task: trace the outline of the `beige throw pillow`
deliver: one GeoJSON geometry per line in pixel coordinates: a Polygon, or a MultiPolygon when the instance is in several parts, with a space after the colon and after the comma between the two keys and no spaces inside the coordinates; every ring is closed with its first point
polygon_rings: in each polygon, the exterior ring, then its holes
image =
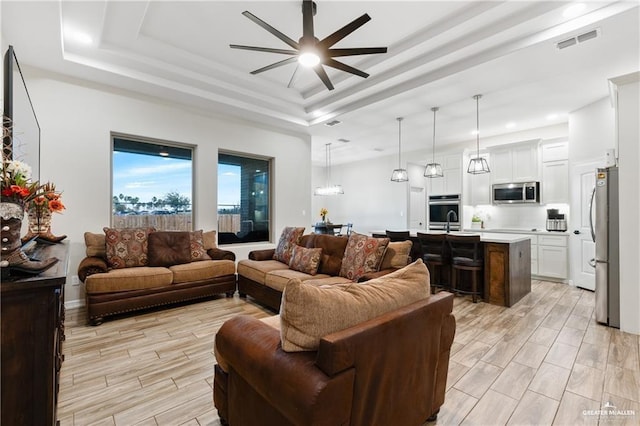
{"type": "Polygon", "coordinates": [[[86,248],[86,257],[98,257],[106,259],[106,239],[105,234],[98,234],[90,232],[85,232],[84,236],[86,248]]]}
{"type": "Polygon", "coordinates": [[[395,269],[404,267],[410,262],[410,254],[413,244],[410,240],[404,241],[390,242],[384,255],[380,268],[380,270],[393,268],[395,269]]]}
{"type": "Polygon", "coordinates": [[[289,352],[317,350],[321,338],[327,335],[350,327],[430,296],[430,283],[429,272],[420,258],[417,261],[399,270],[363,284],[354,283],[337,287],[317,287],[304,283],[297,279],[290,280],[284,290],[280,309],[282,349],[289,352]]]}

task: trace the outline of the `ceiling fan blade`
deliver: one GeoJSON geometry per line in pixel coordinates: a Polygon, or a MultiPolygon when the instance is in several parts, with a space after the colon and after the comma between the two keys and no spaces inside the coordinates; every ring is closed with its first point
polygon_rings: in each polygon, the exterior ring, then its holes
{"type": "Polygon", "coordinates": [[[313,4],[312,0],[303,0],[302,6],[303,22],[303,39],[313,42],[314,40],[314,35],[313,12],[313,4]]]}
{"type": "Polygon", "coordinates": [[[332,46],[339,41],[363,25],[371,19],[369,15],[365,13],[365,14],[356,19],[330,35],[326,37],[318,43],[319,47],[324,48],[328,48],[332,46]]]}
{"type": "Polygon", "coordinates": [[[264,29],[284,42],[295,49],[299,49],[299,44],[294,40],[290,38],[281,32],[262,20],[251,13],[245,10],[242,14],[260,26],[264,29]]]}
{"type": "Polygon", "coordinates": [[[313,67],[313,68],[316,73],[318,76],[322,81],[324,83],[328,90],[334,90],[334,87],[331,82],[326,72],[323,67],[319,64],[313,67]]]}
{"type": "Polygon", "coordinates": [[[328,66],[343,71],[365,78],[369,77],[369,74],[360,70],[343,63],[331,58],[327,58],[323,63],[328,66]]]}
{"type": "Polygon", "coordinates": [[[270,53],[274,53],[290,55],[297,55],[299,51],[292,50],[261,47],[249,46],[230,44],[230,48],[240,49],[244,50],[257,51],[270,53]]]}
{"type": "Polygon", "coordinates": [[[297,78],[299,69],[299,64],[298,64],[295,69],[287,86],[287,88],[292,88],[297,78]]]}
{"type": "Polygon", "coordinates": [[[328,49],[327,53],[329,57],[351,56],[360,55],[376,54],[383,53],[387,53],[387,47],[372,47],[370,48],[352,48],[332,49],[328,49]]]}
{"type": "Polygon", "coordinates": [[[297,61],[297,57],[291,57],[286,59],[285,59],[264,67],[258,69],[250,72],[253,75],[266,71],[297,61]]]}

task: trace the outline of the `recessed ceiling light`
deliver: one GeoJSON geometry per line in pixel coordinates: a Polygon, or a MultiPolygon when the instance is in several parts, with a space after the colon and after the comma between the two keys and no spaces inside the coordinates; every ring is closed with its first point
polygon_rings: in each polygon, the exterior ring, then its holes
{"type": "Polygon", "coordinates": [[[558,114],[554,113],[550,114],[549,113],[546,117],[547,120],[556,120],[554,119],[558,118],[558,114]]]}
{"type": "Polygon", "coordinates": [[[479,133],[477,129],[475,129],[471,131],[470,134],[475,136],[476,135],[479,133]]]}
{"type": "Polygon", "coordinates": [[[510,122],[505,125],[506,130],[507,129],[512,129],[516,127],[518,125],[514,122],[510,122]]]}
{"type": "Polygon", "coordinates": [[[563,13],[563,17],[568,18],[572,18],[577,16],[585,9],[586,5],[584,3],[578,2],[580,3],[575,3],[570,5],[566,8],[564,9],[563,13]]]}

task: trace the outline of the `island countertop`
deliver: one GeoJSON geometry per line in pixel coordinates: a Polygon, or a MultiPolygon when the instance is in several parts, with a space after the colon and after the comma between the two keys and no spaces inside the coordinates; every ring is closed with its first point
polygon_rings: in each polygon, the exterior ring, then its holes
{"type": "MultiPolygon", "coordinates": [[[[497,243],[514,243],[532,239],[530,235],[521,234],[503,233],[485,232],[451,231],[451,235],[480,235],[482,242],[497,243]]],[[[430,234],[443,234],[446,232],[440,231],[434,231],[414,229],[410,229],[410,237],[416,237],[418,232],[430,234]]],[[[385,230],[381,231],[371,231],[371,235],[378,234],[385,234],[385,230]]]]}

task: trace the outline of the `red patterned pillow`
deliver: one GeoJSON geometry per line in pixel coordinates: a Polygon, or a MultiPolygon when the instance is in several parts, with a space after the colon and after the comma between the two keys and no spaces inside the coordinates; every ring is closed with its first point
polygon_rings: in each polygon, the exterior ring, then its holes
{"type": "Polygon", "coordinates": [[[190,241],[191,261],[211,260],[210,256],[207,253],[204,244],[203,230],[201,230],[190,232],[190,241]]]}
{"type": "Polygon", "coordinates": [[[288,265],[291,259],[293,249],[298,243],[304,232],[305,227],[285,227],[282,232],[279,242],[275,250],[273,258],[288,265]]]}
{"type": "Polygon", "coordinates": [[[148,262],[148,234],[155,231],[155,228],[122,228],[122,229],[103,227],[105,233],[107,262],[110,268],[117,269],[131,267],[146,266],[148,262]]]}
{"type": "Polygon", "coordinates": [[[291,269],[316,276],[322,255],[322,248],[307,248],[297,245],[292,249],[292,255],[289,265],[291,269]]]}
{"type": "Polygon", "coordinates": [[[355,281],[366,273],[378,271],[386,249],[389,243],[389,238],[375,238],[356,233],[352,233],[349,238],[342,261],[341,268],[339,275],[349,279],[355,281]]]}

